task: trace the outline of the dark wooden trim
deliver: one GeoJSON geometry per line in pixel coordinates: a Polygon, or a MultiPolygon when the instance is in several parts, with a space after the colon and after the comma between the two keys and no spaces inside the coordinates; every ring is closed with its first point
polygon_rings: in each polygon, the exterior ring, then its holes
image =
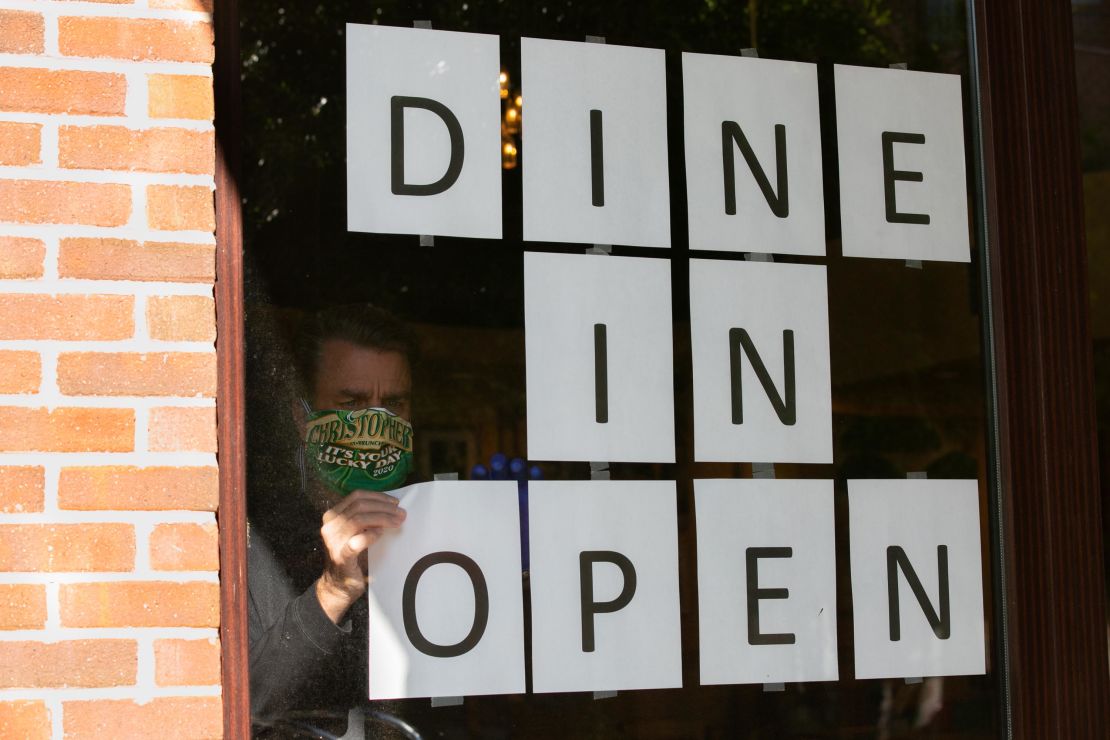
{"type": "Polygon", "coordinates": [[[1015,738],[1096,738],[1109,736],[1110,679],[1107,672],[1106,609],[1090,329],[1071,8],[1065,0],[983,0],[975,5],[983,119],[987,222],[997,379],[1001,490],[1012,731],[1015,738]]]}
{"type": "Polygon", "coordinates": [[[219,508],[218,513],[220,551],[222,686],[225,737],[236,740],[250,738],[250,727],[246,591],[247,587],[246,536],[245,377],[242,224],[239,190],[241,118],[238,12],[236,0],[220,0],[214,7],[216,50],[214,71],[217,160],[215,197],[217,256],[215,293],[217,322],[219,508]]]}

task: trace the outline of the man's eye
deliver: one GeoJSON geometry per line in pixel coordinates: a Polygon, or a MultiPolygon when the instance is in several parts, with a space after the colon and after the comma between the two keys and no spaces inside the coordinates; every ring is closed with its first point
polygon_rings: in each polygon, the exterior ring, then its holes
{"type": "Polygon", "coordinates": [[[356,404],[355,399],[347,399],[345,400],[341,400],[338,404],[338,408],[353,408],[356,404]]]}

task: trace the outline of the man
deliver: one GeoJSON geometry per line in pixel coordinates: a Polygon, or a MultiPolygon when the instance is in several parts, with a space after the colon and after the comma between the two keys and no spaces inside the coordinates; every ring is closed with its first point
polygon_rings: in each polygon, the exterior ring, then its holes
{"type": "MultiPolygon", "coordinates": [[[[400,527],[406,517],[396,498],[382,492],[356,490],[343,498],[310,473],[301,475],[300,495],[289,501],[274,500],[290,492],[264,492],[253,495],[252,526],[266,519],[269,526],[248,529],[249,647],[252,716],[270,719],[291,708],[347,707],[365,698],[366,650],[366,553],[386,529],[400,527]],[[323,510],[322,525],[314,535],[301,525],[311,509],[323,510]],[[308,573],[315,579],[304,588],[308,573]]],[[[405,419],[411,418],[411,401],[413,340],[405,327],[390,314],[370,306],[339,306],[318,311],[307,318],[298,334],[295,348],[301,401],[294,406],[302,439],[308,410],[384,408],[405,419]]]]}

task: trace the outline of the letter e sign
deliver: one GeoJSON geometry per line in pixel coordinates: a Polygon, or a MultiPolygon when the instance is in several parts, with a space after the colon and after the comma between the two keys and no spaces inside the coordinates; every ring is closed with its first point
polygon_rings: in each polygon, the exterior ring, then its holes
{"type": "Polygon", "coordinates": [[[965,174],[963,122],[960,76],[836,65],[834,70],[840,183],[843,250],[844,256],[963,262],[970,261],[968,209],[965,174]]]}

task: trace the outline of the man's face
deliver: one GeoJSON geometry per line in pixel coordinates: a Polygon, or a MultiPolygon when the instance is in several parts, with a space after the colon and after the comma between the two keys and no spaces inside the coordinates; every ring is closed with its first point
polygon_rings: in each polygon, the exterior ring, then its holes
{"type": "Polygon", "coordinates": [[[411,421],[411,373],[408,361],[401,352],[376,350],[341,339],[329,339],[322,342],[313,397],[309,400],[315,409],[357,409],[377,407],[384,408],[411,421]]]}

